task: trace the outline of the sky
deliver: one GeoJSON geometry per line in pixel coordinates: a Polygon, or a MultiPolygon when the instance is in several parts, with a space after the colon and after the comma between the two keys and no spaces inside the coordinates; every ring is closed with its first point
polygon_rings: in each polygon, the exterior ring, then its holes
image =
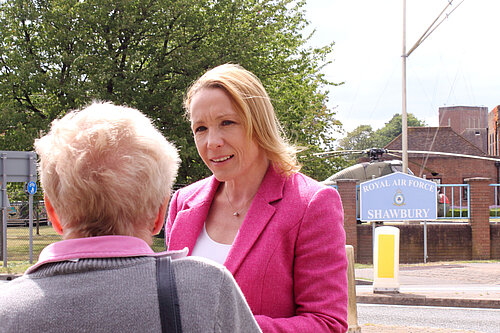
{"type": "MultiPolygon", "coordinates": [[[[394,114],[402,112],[403,0],[308,0],[305,7],[307,19],[311,22],[307,32],[317,29],[310,42],[311,46],[321,46],[333,41],[335,45],[328,59],[333,62],[323,70],[328,79],[336,83],[345,82],[341,86],[329,87],[329,106],[335,109],[337,119],[341,121],[345,132],[336,136],[341,137],[361,124],[371,125],[374,130],[384,126],[394,114]]],[[[463,0],[454,0],[446,13],[456,8],[430,36],[408,56],[406,65],[407,81],[407,112],[426,122],[428,126],[438,126],[438,109],[442,106],[485,106],[490,111],[500,103],[500,0],[463,0]]],[[[446,6],[449,0],[406,0],[406,49],[408,52],[446,6]]]]}

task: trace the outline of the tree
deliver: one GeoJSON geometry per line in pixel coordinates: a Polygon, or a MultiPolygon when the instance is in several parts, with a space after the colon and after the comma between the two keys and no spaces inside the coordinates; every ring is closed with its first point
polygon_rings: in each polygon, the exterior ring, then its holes
{"type": "Polygon", "coordinates": [[[373,135],[374,133],[371,125],[360,125],[352,131],[347,133],[347,135],[339,141],[339,148],[346,150],[362,150],[371,148],[374,146],[373,141],[373,135]]]}
{"type": "MultiPolygon", "coordinates": [[[[209,173],[196,152],[189,125],[184,116],[182,100],[187,87],[207,69],[226,62],[239,63],[260,77],[269,93],[278,114],[291,141],[311,151],[318,151],[319,147],[332,148],[333,140],[330,133],[340,124],[334,119],[335,113],[326,107],[327,95],[326,87],[334,85],[326,80],[321,72],[333,43],[320,48],[306,47],[307,37],[303,37],[303,30],[308,25],[302,8],[306,1],[288,0],[64,0],[5,0],[0,5],[0,149],[30,150],[34,139],[47,129],[52,120],[95,99],[104,100],[137,108],[151,117],[166,136],[179,147],[182,161],[178,182],[187,183],[205,176],[209,173]]],[[[314,177],[320,162],[305,165],[304,170],[314,177]]]]}
{"type": "MultiPolygon", "coordinates": [[[[359,150],[361,151],[372,148],[382,148],[402,133],[402,118],[400,114],[395,114],[383,127],[373,132],[371,125],[360,125],[352,131],[347,133],[345,137],[339,140],[338,148],[342,150],[359,150]]],[[[413,114],[408,114],[407,122],[408,126],[426,126],[425,122],[417,119],[413,114]]],[[[345,165],[348,166],[355,164],[360,155],[358,154],[344,154],[345,165]]],[[[336,162],[336,166],[341,164],[336,162]]]]}
{"type": "MultiPolygon", "coordinates": [[[[401,134],[402,130],[402,118],[401,114],[395,114],[390,121],[385,124],[385,126],[375,131],[373,138],[373,142],[375,146],[381,148],[385,146],[399,135],[401,134]]],[[[417,119],[413,114],[409,113],[407,116],[407,127],[413,126],[415,127],[426,126],[425,122],[417,119]]]]}

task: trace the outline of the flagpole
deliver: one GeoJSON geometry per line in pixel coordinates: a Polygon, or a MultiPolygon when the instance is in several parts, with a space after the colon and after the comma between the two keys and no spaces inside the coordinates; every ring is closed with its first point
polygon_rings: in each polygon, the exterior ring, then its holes
{"type": "Polygon", "coordinates": [[[407,86],[406,77],[406,61],[407,57],[406,50],[406,0],[403,0],[403,38],[402,61],[402,136],[401,134],[402,142],[402,163],[403,173],[407,173],[408,167],[408,156],[407,149],[408,151],[407,134],[407,94],[406,90],[407,86]]]}

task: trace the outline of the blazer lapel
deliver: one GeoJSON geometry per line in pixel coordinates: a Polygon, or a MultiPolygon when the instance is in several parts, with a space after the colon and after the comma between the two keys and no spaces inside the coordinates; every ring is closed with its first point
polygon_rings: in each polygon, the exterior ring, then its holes
{"type": "Polygon", "coordinates": [[[270,166],[258,190],[242,224],[224,264],[229,271],[234,275],[237,271],[243,261],[250,251],[254,244],[259,238],[267,225],[270,221],[274,214],[276,209],[271,203],[281,199],[283,195],[283,189],[286,179],[277,173],[272,166],[270,166]]]}
{"type": "Polygon", "coordinates": [[[218,187],[220,183],[212,176],[210,181],[199,190],[191,194],[190,197],[185,200],[183,209],[178,212],[171,233],[169,249],[181,249],[185,247],[189,247],[189,254],[190,256],[192,251],[206,219],[212,202],[218,187]]]}

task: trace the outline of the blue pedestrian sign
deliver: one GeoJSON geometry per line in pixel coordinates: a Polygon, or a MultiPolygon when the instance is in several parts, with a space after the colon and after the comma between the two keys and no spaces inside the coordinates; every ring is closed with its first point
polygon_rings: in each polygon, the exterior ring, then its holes
{"type": "Polygon", "coordinates": [[[32,181],[30,181],[27,185],[27,191],[30,195],[34,195],[37,191],[37,186],[36,182],[32,181]]]}

